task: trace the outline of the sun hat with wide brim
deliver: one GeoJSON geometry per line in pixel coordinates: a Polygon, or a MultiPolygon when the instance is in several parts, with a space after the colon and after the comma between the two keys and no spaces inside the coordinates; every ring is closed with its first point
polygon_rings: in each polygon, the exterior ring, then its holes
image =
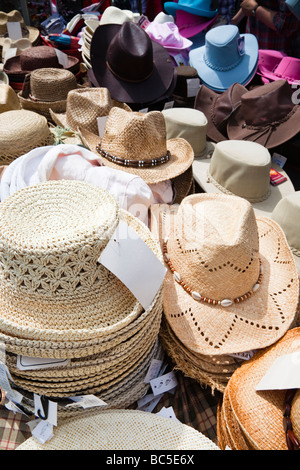
{"type": "Polygon", "coordinates": [[[21,13],[17,10],[12,10],[7,13],[0,11],[0,47],[2,47],[6,38],[8,37],[7,23],[12,22],[19,23],[21,28],[22,33],[22,37],[29,39],[32,45],[35,46],[39,43],[40,36],[40,32],[38,28],[31,26],[26,25],[23,18],[21,13]]]}
{"type": "Polygon", "coordinates": [[[109,450],[185,450],[189,449],[202,450],[221,450],[211,440],[195,429],[176,420],[160,416],[155,414],[137,410],[104,410],[99,413],[77,419],[71,419],[57,426],[51,439],[42,445],[35,437],[31,437],[16,448],[20,450],[109,450]]]}
{"type": "Polygon", "coordinates": [[[182,10],[195,15],[210,18],[214,17],[217,13],[218,10],[211,10],[211,0],[180,0],[177,2],[164,2],[164,9],[167,13],[172,15],[176,17],[178,11],[182,10]]]}
{"type": "Polygon", "coordinates": [[[253,209],[249,202],[239,197],[220,194],[203,194],[190,195],[183,200],[175,214],[170,213],[169,227],[165,224],[167,231],[163,247],[164,258],[168,267],[164,283],[164,316],[175,334],[186,347],[195,353],[214,355],[234,354],[266,347],[281,338],[291,326],[296,317],[299,295],[299,282],[298,273],[293,256],[282,230],[276,222],[266,217],[255,217],[253,209]]]}
{"type": "Polygon", "coordinates": [[[190,64],[197,69],[201,81],[208,87],[216,91],[222,92],[229,88],[233,83],[239,83],[244,85],[249,82],[255,74],[258,61],[258,43],[256,37],[252,34],[240,34],[237,26],[233,25],[223,25],[210,29],[205,36],[205,45],[191,50],[189,55],[190,59],[190,64]]]}
{"type": "Polygon", "coordinates": [[[83,129],[80,129],[81,138],[88,148],[102,157],[102,163],[112,168],[120,169],[139,176],[148,184],[169,180],[183,174],[192,165],[194,158],[194,152],[188,141],[182,138],[166,139],[166,126],[163,113],[159,111],[151,111],[146,113],[127,111],[114,106],[110,111],[105,126],[104,133],[102,138],[83,129]]]}
{"type": "Polygon", "coordinates": [[[239,140],[224,140],[224,141],[216,143],[211,158],[196,158],[193,164],[194,178],[204,192],[220,194],[221,193],[235,195],[247,199],[252,205],[257,215],[270,216],[275,207],[282,198],[295,192],[295,190],[290,178],[284,170],[271,160],[271,153],[264,147],[258,143],[239,140]],[[287,180],[274,187],[270,182],[270,175],[271,167],[281,173],[287,180]]]}
{"type": "Polygon", "coordinates": [[[188,12],[184,10],[178,9],[176,12],[176,24],[178,28],[180,33],[183,37],[190,38],[205,30],[209,27],[213,25],[218,15],[217,14],[211,18],[206,17],[193,14],[188,12]]]}
{"type": "Polygon", "coordinates": [[[148,103],[156,101],[167,92],[174,81],[174,67],[168,51],[160,44],[151,40],[145,31],[134,22],[128,21],[120,25],[110,24],[99,26],[94,33],[91,44],[90,53],[92,69],[99,86],[103,86],[108,88],[113,99],[127,103],[148,103]]]}
{"type": "Polygon", "coordinates": [[[300,130],[300,108],[293,98],[293,91],[286,80],[279,80],[254,88],[241,96],[241,103],[232,114],[229,119],[227,125],[227,131],[229,139],[245,140],[257,142],[268,148],[272,148],[278,146],[294,137],[300,130]]]}

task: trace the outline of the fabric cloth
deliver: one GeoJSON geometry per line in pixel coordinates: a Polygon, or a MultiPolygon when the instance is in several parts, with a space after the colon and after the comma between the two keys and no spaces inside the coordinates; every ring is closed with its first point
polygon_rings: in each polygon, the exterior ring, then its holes
{"type": "Polygon", "coordinates": [[[265,49],[281,51],[292,57],[300,58],[300,21],[296,16],[291,13],[284,0],[261,0],[260,5],[276,12],[274,19],[274,24],[276,28],[276,32],[254,17],[248,17],[246,25],[246,32],[256,35],[260,49],[265,49]]]}

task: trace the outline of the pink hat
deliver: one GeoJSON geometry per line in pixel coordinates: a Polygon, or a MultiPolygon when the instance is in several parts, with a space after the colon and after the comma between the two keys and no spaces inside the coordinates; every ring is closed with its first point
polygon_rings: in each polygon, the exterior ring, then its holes
{"type": "Polygon", "coordinates": [[[187,49],[192,46],[193,43],[189,40],[181,35],[178,29],[177,25],[171,22],[160,23],[153,21],[146,27],[145,31],[149,35],[150,39],[160,44],[164,47],[169,51],[171,50],[181,51],[187,49]]]}
{"type": "Polygon", "coordinates": [[[179,30],[179,32],[183,37],[188,38],[193,36],[204,30],[214,23],[218,15],[217,14],[212,18],[208,18],[197,15],[187,12],[184,10],[176,10],[176,24],[179,30]]]}
{"type": "Polygon", "coordinates": [[[286,54],[276,51],[260,50],[259,52],[258,73],[262,78],[263,83],[267,83],[281,79],[286,80],[290,85],[296,82],[300,82],[300,59],[288,56],[286,54]]]}

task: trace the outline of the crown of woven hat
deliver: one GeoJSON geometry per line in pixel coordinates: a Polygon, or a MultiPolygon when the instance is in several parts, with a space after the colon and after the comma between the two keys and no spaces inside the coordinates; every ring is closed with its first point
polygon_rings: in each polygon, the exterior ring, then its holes
{"type": "Polygon", "coordinates": [[[7,23],[10,22],[15,22],[20,23],[20,24],[22,28],[26,28],[26,26],[23,18],[21,14],[18,10],[13,10],[8,13],[6,13],[2,11],[0,11],[0,37],[3,36],[7,35],[7,23]]]}
{"type": "Polygon", "coordinates": [[[30,99],[49,102],[66,100],[69,91],[77,88],[77,82],[74,74],[68,70],[55,68],[41,68],[33,71],[30,75],[30,90],[31,88],[30,99]]]}
{"type": "Polygon", "coordinates": [[[21,109],[17,94],[15,92],[9,84],[0,83],[0,113],[1,113],[12,110],[16,110],[21,109]]]}
{"type": "Polygon", "coordinates": [[[225,197],[216,204],[215,198],[208,195],[202,195],[200,202],[197,197],[186,198],[180,206],[168,239],[167,248],[173,267],[192,291],[200,293],[204,297],[217,300],[238,298],[251,290],[258,280],[260,266],[258,255],[259,244],[258,239],[258,231],[254,212],[250,204],[246,200],[239,198],[229,198],[225,197]]]}

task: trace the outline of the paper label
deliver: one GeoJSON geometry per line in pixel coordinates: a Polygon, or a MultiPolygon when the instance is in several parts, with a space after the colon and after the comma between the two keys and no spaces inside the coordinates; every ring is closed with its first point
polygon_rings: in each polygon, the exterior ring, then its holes
{"type": "Polygon", "coordinates": [[[242,36],[237,39],[237,44],[239,53],[241,56],[245,54],[245,40],[244,36],[242,36]]]}
{"type": "Polygon", "coordinates": [[[108,404],[102,400],[94,395],[84,395],[86,396],[81,396],[71,397],[69,398],[75,402],[67,405],[65,406],[70,407],[74,407],[76,406],[84,408],[84,409],[94,407],[103,406],[108,404]]]}
{"type": "Polygon", "coordinates": [[[106,124],[108,117],[109,116],[100,116],[102,117],[97,117],[97,121],[98,129],[99,138],[102,139],[103,137],[106,124]]]}
{"type": "Polygon", "coordinates": [[[22,410],[12,401],[8,401],[5,405],[6,408],[14,413],[19,413],[24,415],[28,417],[28,415],[22,410]]]}
{"type": "Polygon", "coordinates": [[[6,397],[16,403],[20,403],[23,397],[20,393],[12,389],[10,385],[9,380],[13,382],[13,380],[7,367],[4,363],[0,361],[0,386],[6,393],[6,397]]]}
{"type": "Polygon", "coordinates": [[[275,152],[274,152],[272,156],[272,161],[277,164],[283,169],[285,162],[286,164],[287,158],[275,152]]]}
{"type": "Polygon", "coordinates": [[[7,22],[7,25],[6,23],[9,38],[13,40],[17,40],[22,38],[22,31],[21,26],[19,22],[7,22]]]}
{"type": "Polygon", "coordinates": [[[48,421],[39,420],[41,421],[36,425],[32,431],[32,435],[40,442],[43,444],[53,437],[53,425],[48,421]]]}
{"type": "Polygon", "coordinates": [[[195,97],[200,87],[200,79],[198,78],[194,78],[192,79],[187,79],[187,97],[195,97]]]}
{"type": "Polygon", "coordinates": [[[148,112],[148,108],[143,108],[138,111],[141,113],[147,113],[148,112]]]}
{"type": "Polygon", "coordinates": [[[289,389],[300,388],[300,351],[281,356],[276,359],[275,360],[257,386],[255,390],[282,390],[289,389]]]}
{"type": "Polygon", "coordinates": [[[55,50],[58,60],[59,64],[66,68],[69,66],[69,60],[67,54],[66,54],[60,50],[55,48],[55,50]]]}
{"type": "Polygon", "coordinates": [[[163,395],[164,394],[160,394],[156,396],[152,395],[154,394],[149,394],[150,397],[150,395],[155,398],[153,398],[142,405],[138,407],[138,409],[145,412],[149,412],[151,413],[155,408],[163,395]]]}
{"type": "Polygon", "coordinates": [[[150,383],[150,380],[157,377],[159,373],[162,366],[163,361],[155,359],[152,359],[151,363],[148,370],[145,378],[144,379],[144,383],[150,383]]]}
{"type": "Polygon", "coordinates": [[[183,66],[187,65],[186,62],[186,61],[182,54],[177,54],[172,56],[175,61],[178,67],[179,66],[183,66]]]}
{"type": "Polygon", "coordinates": [[[168,101],[170,102],[166,102],[163,109],[169,109],[173,108],[174,104],[174,101],[168,101]]]}
{"type": "Polygon", "coordinates": [[[146,29],[149,26],[150,22],[146,16],[145,15],[141,15],[137,23],[139,27],[140,26],[142,29],[146,29]]]}
{"type": "Polygon", "coordinates": [[[4,65],[6,61],[12,57],[15,57],[17,53],[17,48],[9,48],[5,53],[3,61],[4,65]]]}
{"type": "Polygon", "coordinates": [[[172,389],[178,385],[178,384],[174,371],[172,371],[168,373],[151,380],[150,383],[153,393],[156,397],[156,395],[164,393],[172,389]]]}
{"type": "Polygon", "coordinates": [[[166,269],[162,263],[153,252],[131,227],[121,220],[117,228],[98,260],[103,265],[123,282],[141,304],[145,310],[149,307],[163,282],[166,271],[166,269]]]}
{"type": "Polygon", "coordinates": [[[39,416],[38,412],[40,409],[40,412],[41,416],[45,416],[44,415],[45,410],[47,412],[47,416],[45,420],[42,420],[48,422],[55,426],[57,426],[57,403],[49,400],[50,399],[46,399],[48,404],[48,411],[43,409],[44,408],[41,401],[41,396],[34,394],[34,412],[35,416],[39,416]]]}
{"type": "Polygon", "coordinates": [[[41,358],[24,356],[18,355],[17,358],[17,368],[20,370],[25,370],[42,369],[46,368],[57,367],[67,365],[70,361],[69,359],[41,358]]]}
{"type": "Polygon", "coordinates": [[[244,360],[248,360],[252,358],[256,351],[254,350],[250,351],[249,351],[238,353],[228,354],[229,356],[244,360]]]}
{"type": "Polygon", "coordinates": [[[174,419],[174,420],[179,421],[176,416],[174,410],[172,406],[168,407],[162,407],[162,408],[156,415],[162,416],[162,417],[174,419]]]}

